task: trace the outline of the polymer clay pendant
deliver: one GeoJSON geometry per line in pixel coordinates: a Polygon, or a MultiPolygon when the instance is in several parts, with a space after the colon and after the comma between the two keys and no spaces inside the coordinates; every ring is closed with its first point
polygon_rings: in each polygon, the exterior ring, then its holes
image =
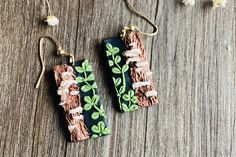
{"type": "Polygon", "coordinates": [[[134,30],[126,30],[122,37],[122,39],[118,38],[113,38],[105,40],[104,41],[108,63],[111,70],[112,78],[117,96],[119,107],[122,112],[126,112],[133,111],[141,107],[146,107],[158,103],[157,94],[154,83],[152,79],[152,73],[149,67],[149,63],[147,59],[147,55],[145,51],[140,31],[134,30]]]}
{"type": "MultiPolygon", "coordinates": [[[[94,75],[92,73],[92,69],[87,59],[74,62],[74,58],[72,53],[69,53],[63,50],[53,37],[47,37],[56,43],[57,47],[58,55],[69,56],[71,61],[72,65],[63,64],[54,66],[54,73],[56,84],[58,88],[57,93],[60,97],[60,101],[59,105],[63,108],[65,118],[67,122],[69,133],[70,131],[70,138],[73,142],[81,140],[85,140],[91,138],[95,138],[101,136],[108,135],[110,132],[109,128],[107,127],[106,118],[103,107],[100,102],[100,99],[98,94],[97,85],[94,79],[94,75]]],[[[41,75],[38,82],[36,86],[38,89],[41,78],[44,71],[44,62],[41,52],[42,54],[41,46],[43,37],[40,41],[40,54],[41,62],[43,66],[41,75]]]]}
{"type": "Polygon", "coordinates": [[[96,82],[94,82],[94,75],[92,74],[92,70],[91,66],[87,60],[76,61],[73,66],[65,65],[67,64],[54,66],[54,71],[56,83],[58,87],[58,91],[57,92],[60,97],[61,101],[59,105],[62,106],[65,112],[65,117],[67,121],[69,131],[71,135],[71,141],[85,140],[91,137],[96,137],[109,134],[109,130],[105,121],[106,118],[103,107],[100,102],[100,99],[98,95],[97,86],[96,82]]]}

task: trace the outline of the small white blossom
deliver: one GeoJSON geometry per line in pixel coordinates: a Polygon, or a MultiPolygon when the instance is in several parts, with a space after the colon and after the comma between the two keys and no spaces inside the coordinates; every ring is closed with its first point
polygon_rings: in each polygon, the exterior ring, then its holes
{"type": "Polygon", "coordinates": [[[182,3],[185,3],[183,4],[193,6],[195,4],[195,0],[182,0],[182,3]]]}
{"type": "Polygon", "coordinates": [[[221,7],[225,7],[227,2],[227,0],[215,0],[211,1],[213,2],[213,7],[216,8],[221,7]]]}
{"type": "Polygon", "coordinates": [[[55,26],[59,24],[59,19],[55,16],[47,16],[46,20],[45,21],[48,25],[53,26],[55,26]]]}

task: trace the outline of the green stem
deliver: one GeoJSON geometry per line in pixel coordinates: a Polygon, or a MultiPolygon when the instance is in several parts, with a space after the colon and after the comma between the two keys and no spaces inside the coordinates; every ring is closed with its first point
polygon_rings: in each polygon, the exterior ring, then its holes
{"type": "MultiPolygon", "coordinates": [[[[112,58],[112,59],[114,63],[121,72],[122,76],[122,82],[124,89],[126,89],[125,74],[126,73],[122,72],[122,69],[119,64],[115,62],[115,56],[111,51],[112,56],[111,54],[112,58]]],[[[115,87],[116,92],[119,94],[118,100],[120,105],[121,110],[122,108],[121,99],[122,95],[120,95],[124,93],[119,93],[119,92],[116,86],[115,87]]],[[[129,101],[129,105],[130,107],[130,103],[129,101]]]]}
{"type": "Polygon", "coordinates": [[[125,75],[122,71],[122,68],[120,67],[118,63],[115,62],[115,58],[114,54],[112,54],[112,58],[115,64],[121,72],[122,74],[122,83],[125,89],[126,87],[125,79],[125,75]]]}
{"type": "Polygon", "coordinates": [[[123,83],[124,88],[126,88],[125,75],[122,71],[122,75],[123,83]]]}
{"type": "Polygon", "coordinates": [[[120,65],[115,62],[115,57],[113,53],[112,56],[112,58],[116,66],[121,70],[121,67],[119,66],[120,65]]]}
{"type": "Polygon", "coordinates": [[[100,110],[96,105],[95,103],[93,106],[97,111],[101,111],[100,110]]]}
{"type": "MultiPolygon", "coordinates": [[[[119,94],[120,96],[118,97],[118,101],[120,105],[121,110],[122,109],[121,98],[121,95],[119,94]]],[[[119,93],[117,89],[115,86],[115,89],[118,94],[119,93]]]]}
{"type": "Polygon", "coordinates": [[[129,99],[128,104],[128,105],[130,109],[131,102],[129,99]]]}
{"type": "MultiPolygon", "coordinates": [[[[96,94],[94,89],[93,88],[88,82],[84,80],[84,84],[85,82],[92,90],[93,91],[93,95],[95,95],[96,94]]],[[[87,79],[87,75],[85,71],[83,72],[84,74],[84,79],[87,79]]]]}
{"type": "MultiPolygon", "coordinates": [[[[90,87],[93,93],[93,96],[96,95],[96,92],[94,88],[86,81],[83,82],[90,87]]],[[[94,103],[93,106],[97,111],[99,111],[100,114],[100,108],[99,108],[95,105],[98,105],[94,103]]],[[[87,76],[86,72],[82,72],[84,73],[84,77],[86,80],[87,76]]]]}

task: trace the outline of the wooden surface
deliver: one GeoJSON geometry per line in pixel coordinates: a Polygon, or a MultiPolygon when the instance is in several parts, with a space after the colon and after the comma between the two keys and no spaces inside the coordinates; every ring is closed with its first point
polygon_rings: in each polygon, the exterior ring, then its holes
{"type": "Polygon", "coordinates": [[[159,35],[154,37],[143,37],[148,52],[159,96],[159,105],[139,110],[135,112],[122,114],[117,112],[114,108],[111,91],[106,74],[103,53],[101,46],[102,39],[117,36],[119,30],[125,25],[132,23],[138,25],[143,31],[152,31],[151,27],[140,19],[130,14],[122,0],[51,0],[52,9],[55,15],[59,17],[60,23],[58,27],[50,28],[41,23],[41,19],[47,15],[42,0],[0,0],[0,102],[0,155],[5,157],[16,156],[51,156],[119,157],[236,157],[236,151],[236,29],[235,25],[236,19],[236,4],[235,0],[228,0],[227,8],[213,10],[207,0],[197,0],[195,7],[186,7],[181,5],[178,0],[147,0],[131,1],[136,8],[156,22],[159,27],[159,35]],[[68,142],[65,131],[66,129],[62,114],[59,108],[52,68],[56,64],[66,63],[66,60],[56,56],[52,43],[45,43],[47,71],[39,90],[33,88],[40,72],[40,65],[38,57],[38,38],[43,35],[51,35],[57,38],[65,49],[76,52],[76,58],[88,58],[92,64],[111,130],[111,135],[101,138],[74,143],[68,142]]]}

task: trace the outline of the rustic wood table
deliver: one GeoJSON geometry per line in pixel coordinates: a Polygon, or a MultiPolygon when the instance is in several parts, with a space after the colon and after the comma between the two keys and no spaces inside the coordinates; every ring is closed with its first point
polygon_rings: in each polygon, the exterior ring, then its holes
{"type": "Polygon", "coordinates": [[[144,21],[129,13],[123,0],[50,0],[54,14],[60,18],[59,26],[51,28],[42,23],[41,18],[47,16],[43,0],[0,0],[0,100],[0,155],[7,157],[16,156],[43,156],[56,157],[60,156],[109,157],[200,157],[236,157],[236,151],[236,29],[235,25],[236,19],[236,0],[229,0],[226,8],[213,10],[209,4],[209,0],[197,0],[195,7],[186,7],[180,4],[179,0],[148,0],[130,1],[135,7],[158,24],[160,33],[154,37],[144,37],[145,43],[158,92],[159,104],[148,108],[144,108],[131,113],[120,113],[115,110],[110,87],[108,81],[106,66],[102,53],[104,53],[101,47],[102,39],[117,36],[119,31],[123,26],[131,23],[136,24],[144,31],[152,31],[151,27],[144,21]],[[51,35],[58,39],[64,48],[76,54],[76,60],[83,57],[89,59],[92,64],[102,100],[108,118],[108,122],[112,132],[109,136],[75,143],[69,142],[65,132],[66,126],[58,103],[52,66],[61,63],[66,63],[66,59],[56,56],[53,45],[49,43],[44,44],[46,63],[46,74],[38,91],[34,86],[40,72],[40,64],[38,56],[38,38],[44,35],[51,35]]]}

